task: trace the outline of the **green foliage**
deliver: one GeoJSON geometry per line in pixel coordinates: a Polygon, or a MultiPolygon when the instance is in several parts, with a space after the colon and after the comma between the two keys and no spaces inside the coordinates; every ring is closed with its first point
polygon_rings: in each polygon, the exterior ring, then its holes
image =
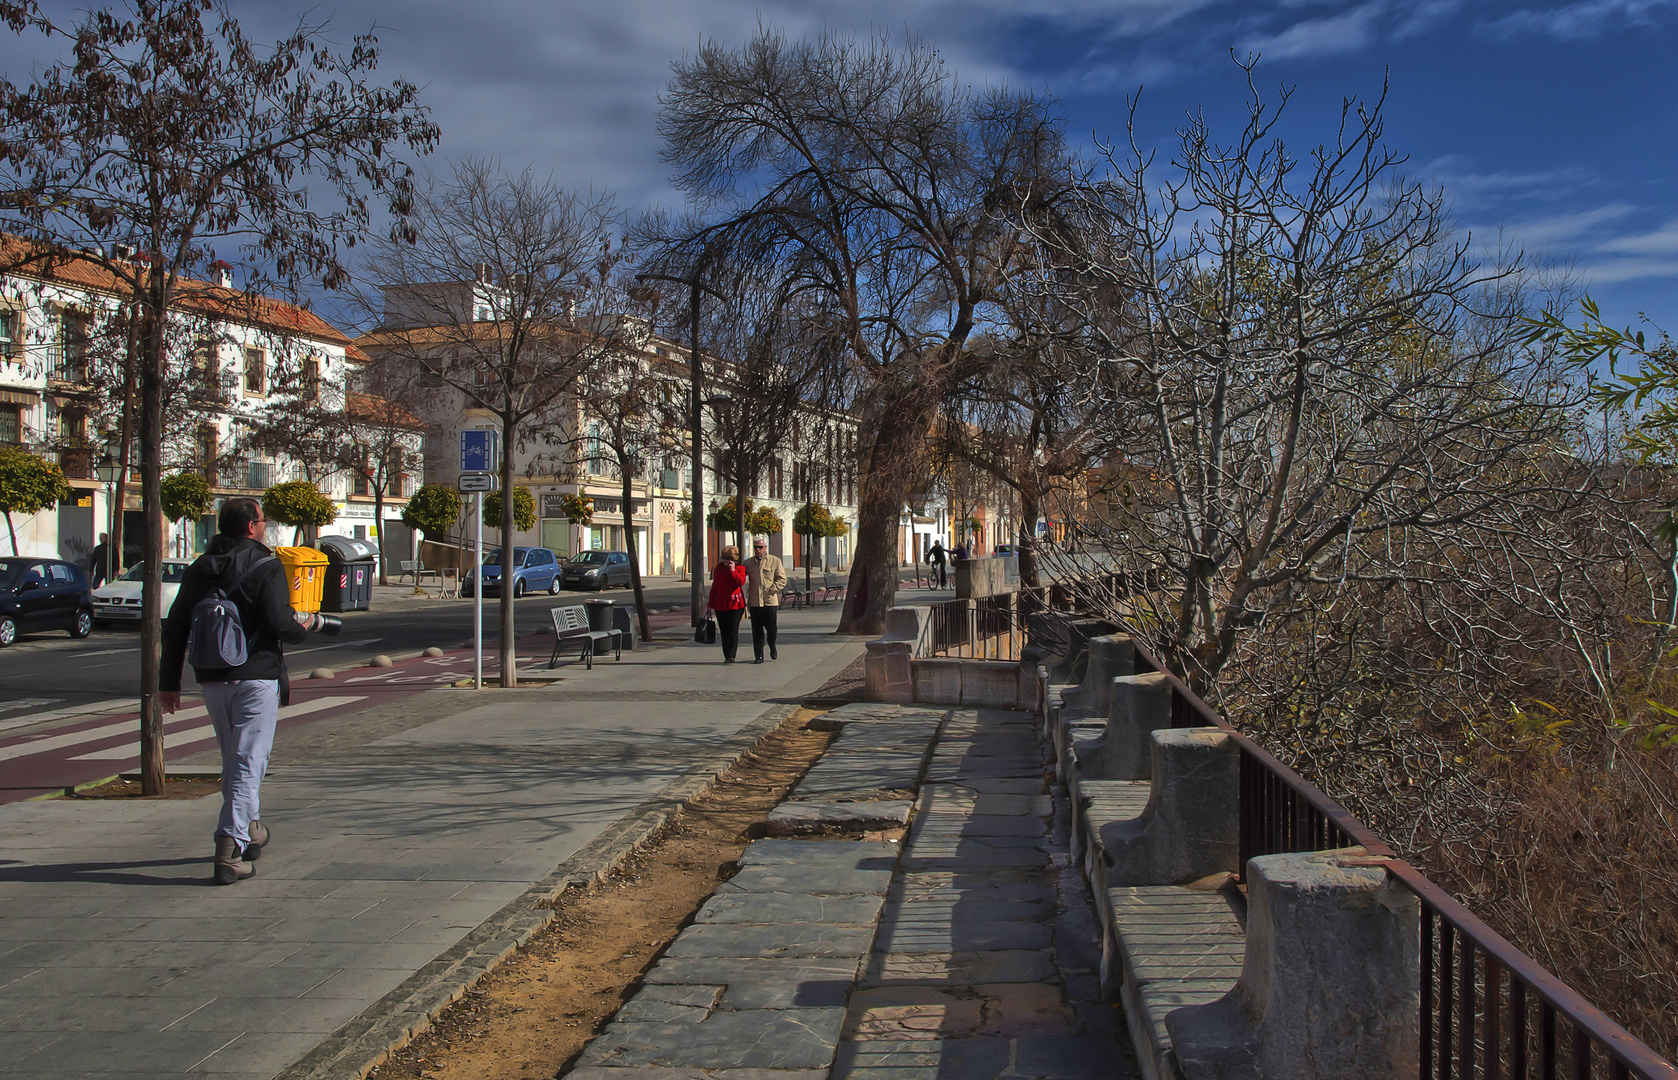
{"type": "MultiPolygon", "coordinates": [[[[525,531],[533,528],[536,522],[536,506],[534,498],[529,489],[524,487],[515,487],[514,491],[513,508],[515,528],[519,531],[525,531]]],[[[497,491],[488,494],[485,499],[483,514],[487,523],[498,527],[503,513],[502,493],[497,491]]]]}
{"type": "MultiPolygon", "coordinates": [[[[719,532],[732,532],[737,530],[739,520],[737,514],[735,497],[730,497],[723,505],[706,517],[708,527],[719,532]]],[[[748,522],[751,518],[754,503],[748,497],[744,502],[748,522]]]]}
{"type": "Polygon", "coordinates": [[[53,507],[71,492],[58,465],[16,447],[0,449],[0,511],[6,516],[14,556],[19,552],[11,517],[13,513],[30,514],[53,507]]]}
{"type": "Polygon", "coordinates": [[[687,505],[683,505],[676,513],[676,520],[684,526],[689,526],[692,522],[692,514],[691,507],[687,505]]]}
{"type": "Polygon", "coordinates": [[[401,520],[411,528],[418,528],[429,538],[434,538],[445,534],[459,519],[461,511],[461,497],[453,487],[435,484],[421,486],[401,512],[401,520]]]}
{"type": "Polygon", "coordinates": [[[808,503],[797,511],[794,517],[793,530],[796,534],[820,537],[836,537],[846,535],[849,531],[849,524],[842,519],[835,516],[822,504],[808,503]]]}
{"type": "Polygon", "coordinates": [[[780,533],[783,528],[783,523],[779,514],[769,507],[762,507],[747,514],[746,522],[746,532],[752,535],[767,535],[780,533]]]}
{"type": "Polygon", "coordinates": [[[593,498],[579,494],[565,494],[560,501],[560,509],[570,523],[577,525],[588,524],[592,519],[594,508],[593,498]]]}
{"type": "Polygon", "coordinates": [[[173,521],[201,518],[209,512],[212,500],[209,486],[203,477],[194,473],[179,473],[164,478],[161,482],[161,503],[166,517],[173,521]]]}
{"type": "Polygon", "coordinates": [[[1590,377],[1596,402],[1604,409],[1628,410],[1636,415],[1636,423],[1627,441],[1643,462],[1668,464],[1678,461],[1678,347],[1666,332],[1657,328],[1653,339],[1640,330],[1612,328],[1602,322],[1598,305],[1587,296],[1580,302],[1581,326],[1572,326],[1551,311],[1530,322],[1533,329],[1530,340],[1547,342],[1590,377]],[[1635,370],[1621,370],[1628,360],[1635,361],[1635,370]],[[1595,369],[1605,360],[1606,374],[1595,369]]]}
{"type": "Polygon", "coordinates": [[[265,515],[269,520],[296,528],[318,528],[332,523],[337,517],[337,505],[310,482],[299,480],[273,485],[264,495],[262,505],[265,515]]]}

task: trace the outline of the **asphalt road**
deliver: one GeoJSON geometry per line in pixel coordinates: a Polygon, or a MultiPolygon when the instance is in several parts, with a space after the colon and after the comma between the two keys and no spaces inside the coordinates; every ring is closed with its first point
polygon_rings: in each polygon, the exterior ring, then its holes
{"type": "MultiPolygon", "coordinates": [[[[137,628],[120,627],[96,631],[80,642],[59,631],[26,635],[10,648],[0,649],[0,722],[8,713],[74,706],[138,693],[139,647],[137,628]]],[[[382,610],[343,613],[344,626],[337,638],[316,635],[288,653],[291,671],[298,676],[313,668],[363,663],[376,654],[395,654],[433,647],[453,649],[471,640],[472,608],[471,600],[400,600],[384,603],[382,610]]],[[[631,605],[634,596],[626,588],[600,593],[562,592],[556,597],[541,592],[517,600],[517,634],[529,634],[550,626],[549,608],[595,598],[611,599],[616,605],[631,605]]],[[[662,578],[645,590],[649,610],[688,606],[689,583],[662,578]]],[[[494,639],[499,617],[499,597],[487,597],[484,606],[486,648],[494,639]]],[[[185,671],[190,688],[191,668],[185,671]]]]}

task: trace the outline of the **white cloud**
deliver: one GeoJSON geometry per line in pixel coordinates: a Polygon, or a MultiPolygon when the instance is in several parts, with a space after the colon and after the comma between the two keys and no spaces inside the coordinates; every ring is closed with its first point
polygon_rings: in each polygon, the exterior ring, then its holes
{"type": "Polygon", "coordinates": [[[1346,53],[1364,48],[1374,39],[1377,19],[1383,13],[1385,3],[1371,2],[1335,16],[1304,20],[1275,33],[1250,35],[1241,43],[1239,51],[1257,53],[1267,58],[1278,59],[1346,53]]]}
{"type": "Polygon", "coordinates": [[[1566,40],[1590,39],[1627,25],[1648,25],[1657,22],[1657,16],[1670,13],[1678,6],[1674,0],[1581,0],[1545,8],[1524,8],[1485,23],[1485,29],[1496,36],[1512,36],[1518,34],[1535,34],[1566,40]]]}

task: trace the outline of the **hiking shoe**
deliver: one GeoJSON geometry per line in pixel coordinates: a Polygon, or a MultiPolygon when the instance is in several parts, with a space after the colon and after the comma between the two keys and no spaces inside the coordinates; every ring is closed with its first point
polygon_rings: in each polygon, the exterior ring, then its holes
{"type": "Polygon", "coordinates": [[[242,859],[240,846],[236,838],[217,836],[214,866],[214,882],[218,885],[229,885],[254,876],[255,867],[242,859]]]}
{"type": "Polygon", "coordinates": [[[250,824],[250,841],[244,848],[242,856],[245,861],[250,862],[259,859],[263,848],[270,842],[271,836],[270,830],[258,820],[253,820],[250,824]]]}

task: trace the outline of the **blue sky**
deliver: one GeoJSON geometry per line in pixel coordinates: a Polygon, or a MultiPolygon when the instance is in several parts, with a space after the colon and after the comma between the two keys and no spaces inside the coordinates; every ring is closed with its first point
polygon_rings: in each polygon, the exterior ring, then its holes
{"type": "MultiPolygon", "coordinates": [[[[1609,320],[1624,325],[1642,312],[1678,331],[1678,211],[1674,47],[1678,34],[1678,0],[1243,0],[861,0],[808,2],[707,0],[335,0],[317,7],[272,0],[233,0],[251,32],[272,38],[304,15],[329,19],[342,37],[377,24],[387,54],[382,70],[418,81],[444,129],[440,158],[491,155],[512,168],[528,165],[572,187],[610,187],[630,208],[677,202],[657,157],[656,100],[673,60],[708,36],[737,45],[764,22],[798,36],[827,30],[917,36],[940,50],[963,82],[1026,85],[1055,94],[1079,140],[1121,133],[1127,96],[1140,89],[1143,138],[1164,148],[1186,112],[1203,108],[1218,132],[1233,133],[1241,118],[1245,86],[1228,55],[1258,53],[1260,88],[1295,87],[1286,134],[1298,150],[1330,136],[1343,95],[1373,96],[1390,70],[1386,143],[1408,156],[1407,172],[1446,187],[1456,219],[1480,240],[1513,242],[1534,258],[1563,264],[1599,299],[1609,320]]],[[[23,42],[4,42],[0,59],[12,79],[26,78],[29,56],[23,42]]]]}

